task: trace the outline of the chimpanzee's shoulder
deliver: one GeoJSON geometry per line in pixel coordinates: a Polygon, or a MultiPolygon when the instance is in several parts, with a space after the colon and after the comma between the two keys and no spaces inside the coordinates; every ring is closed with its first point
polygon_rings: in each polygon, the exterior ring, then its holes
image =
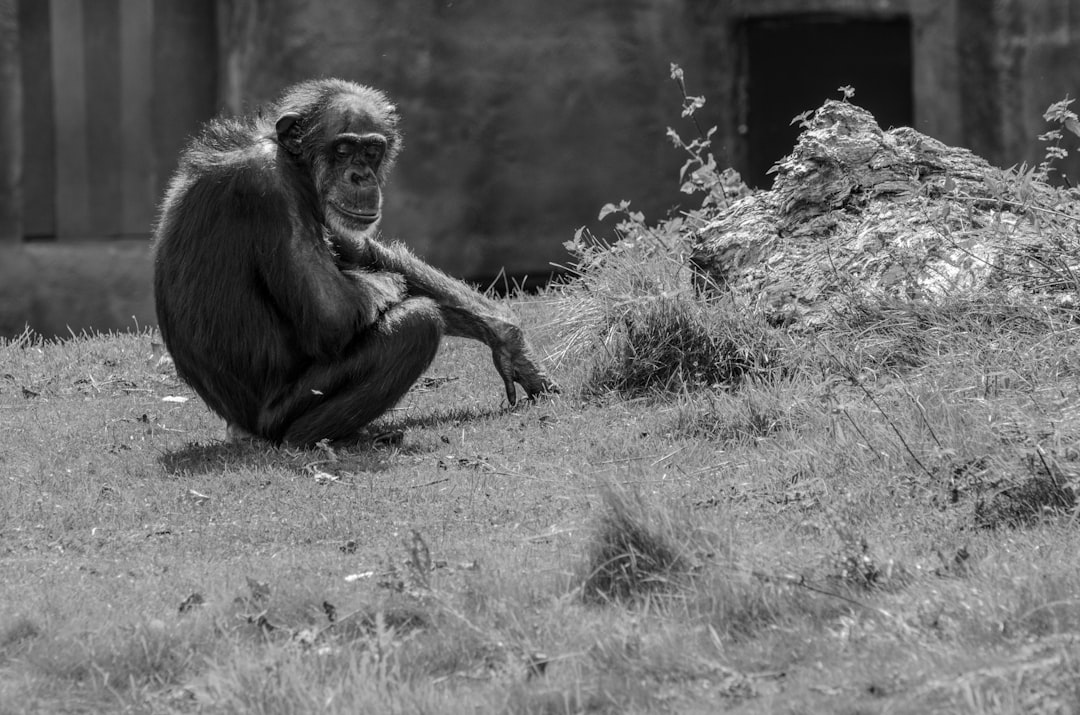
{"type": "Polygon", "coordinates": [[[231,169],[271,169],[275,160],[277,145],[273,138],[272,129],[256,119],[246,118],[217,118],[204,125],[201,132],[191,140],[181,156],[180,162],[181,168],[189,171],[217,173],[231,169]]]}
{"type": "Polygon", "coordinates": [[[248,146],[255,142],[262,131],[258,123],[249,118],[218,117],[207,122],[186,148],[188,153],[195,152],[211,153],[216,152],[231,152],[248,146]]]}

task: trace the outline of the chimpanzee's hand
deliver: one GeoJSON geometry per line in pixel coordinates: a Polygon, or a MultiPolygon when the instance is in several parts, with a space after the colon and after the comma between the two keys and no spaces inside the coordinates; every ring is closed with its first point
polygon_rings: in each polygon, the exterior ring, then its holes
{"type": "Polygon", "coordinates": [[[543,393],[559,393],[558,385],[549,378],[534,358],[521,330],[516,324],[503,319],[489,319],[488,326],[494,335],[491,345],[495,366],[503,380],[508,401],[511,406],[516,405],[517,395],[515,383],[520,383],[525,390],[529,400],[543,393]]]}

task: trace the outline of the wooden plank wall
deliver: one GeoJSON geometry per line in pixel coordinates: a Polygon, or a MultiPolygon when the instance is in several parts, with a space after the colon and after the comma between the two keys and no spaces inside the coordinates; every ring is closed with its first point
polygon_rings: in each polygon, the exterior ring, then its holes
{"type": "MultiPolygon", "coordinates": [[[[89,219],[90,185],[91,178],[87,145],[89,138],[86,99],[86,52],[83,40],[84,2],[77,0],[50,0],[51,35],[50,40],[54,88],[52,100],[54,106],[56,229],[59,236],[70,237],[94,235],[96,227],[92,226],[89,219]]],[[[96,181],[102,181],[101,173],[112,172],[113,167],[105,167],[92,178],[96,181]]]]}
{"type": "Polygon", "coordinates": [[[128,169],[123,172],[120,189],[125,199],[122,210],[122,225],[125,234],[146,232],[148,220],[152,221],[155,206],[163,177],[162,170],[172,166],[158,159],[156,153],[148,150],[152,145],[153,97],[153,69],[152,54],[154,3],[143,0],[120,0],[120,85],[123,89],[119,115],[122,134],[121,151],[121,164],[128,169]]]}
{"type": "Polygon", "coordinates": [[[157,203],[175,163],[177,148],[216,110],[216,29],[214,0],[20,0],[20,34],[23,60],[25,233],[28,237],[73,240],[148,236],[153,223],[157,203]],[[178,70],[174,65],[178,58],[189,64],[178,70]],[[161,82],[177,76],[181,83],[161,82]]]}
{"type": "Polygon", "coordinates": [[[55,235],[54,155],[51,57],[49,35],[49,3],[21,0],[18,4],[18,20],[20,40],[23,120],[22,125],[22,144],[23,234],[30,237],[55,235]]]}
{"type": "Polygon", "coordinates": [[[0,245],[21,240],[23,232],[22,214],[23,210],[21,178],[22,168],[21,117],[21,57],[19,51],[18,12],[15,0],[0,0],[0,127],[5,128],[0,134],[0,245]]]}

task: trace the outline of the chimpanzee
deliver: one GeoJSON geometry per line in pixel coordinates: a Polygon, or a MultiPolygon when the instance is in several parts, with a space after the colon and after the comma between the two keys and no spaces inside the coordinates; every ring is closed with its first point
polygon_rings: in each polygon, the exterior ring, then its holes
{"type": "Polygon", "coordinates": [[[431,363],[444,334],[481,340],[490,347],[509,402],[515,404],[517,382],[530,397],[558,389],[535,359],[511,311],[420,260],[401,244],[386,245],[378,240],[383,185],[402,144],[396,109],[383,92],[348,81],[322,78],[294,85],[266,110],[244,119],[213,119],[183,152],[162,204],[154,239],[154,287],[159,328],[179,374],[226,421],[230,436],[254,436],[299,447],[323,440],[356,440],[365,425],[393,406],[431,363]]]}

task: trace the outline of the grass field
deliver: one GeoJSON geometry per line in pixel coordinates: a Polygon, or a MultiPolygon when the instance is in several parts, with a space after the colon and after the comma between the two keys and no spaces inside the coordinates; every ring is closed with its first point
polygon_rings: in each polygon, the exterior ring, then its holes
{"type": "Polygon", "coordinates": [[[1072,492],[1080,460],[1080,329],[1064,315],[992,304],[879,310],[802,340],[728,315],[727,330],[746,345],[737,379],[710,387],[667,373],[663,387],[636,391],[610,377],[645,361],[585,343],[588,322],[575,298],[551,294],[518,305],[536,343],[555,354],[563,395],[508,411],[485,348],[450,340],[427,375],[381,426],[405,430],[401,443],[297,451],[223,442],[224,427],[160,360],[153,334],[98,336],[47,344],[28,337],[0,344],[0,713],[83,712],[405,713],[512,712],[1068,713],[1080,710],[1080,527],[1072,492]]]}
{"type": "MultiPolygon", "coordinates": [[[[625,218],[614,246],[574,237],[575,281],[514,306],[563,393],[510,410],[486,348],[448,339],[431,369],[374,431],[403,434],[401,440],[300,450],[224,442],[224,426],[178,378],[151,332],[43,342],[29,335],[0,344],[0,713],[772,713],[1078,713],[1080,706],[1080,326],[1076,309],[1075,217],[1056,203],[1027,215],[1046,243],[1031,259],[1052,271],[1059,301],[1008,288],[932,303],[867,302],[865,295],[829,295],[834,312],[816,328],[771,326],[755,307],[695,292],[686,267],[692,228],[746,191],[735,173],[717,173],[706,134],[688,144],[673,138],[690,157],[688,187],[706,193],[701,210],[651,226],[625,203],[602,210],[625,218]]],[[[1015,174],[1017,201],[1001,195],[991,207],[1028,211],[1035,174],[1015,174]]],[[[1049,116],[1080,135],[1067,99],[1049,116]]],[[[970,220],[965,235],[999,230],[970,220]]],[[[700,104],[686,95],[683,117],[700,104]]]]}

